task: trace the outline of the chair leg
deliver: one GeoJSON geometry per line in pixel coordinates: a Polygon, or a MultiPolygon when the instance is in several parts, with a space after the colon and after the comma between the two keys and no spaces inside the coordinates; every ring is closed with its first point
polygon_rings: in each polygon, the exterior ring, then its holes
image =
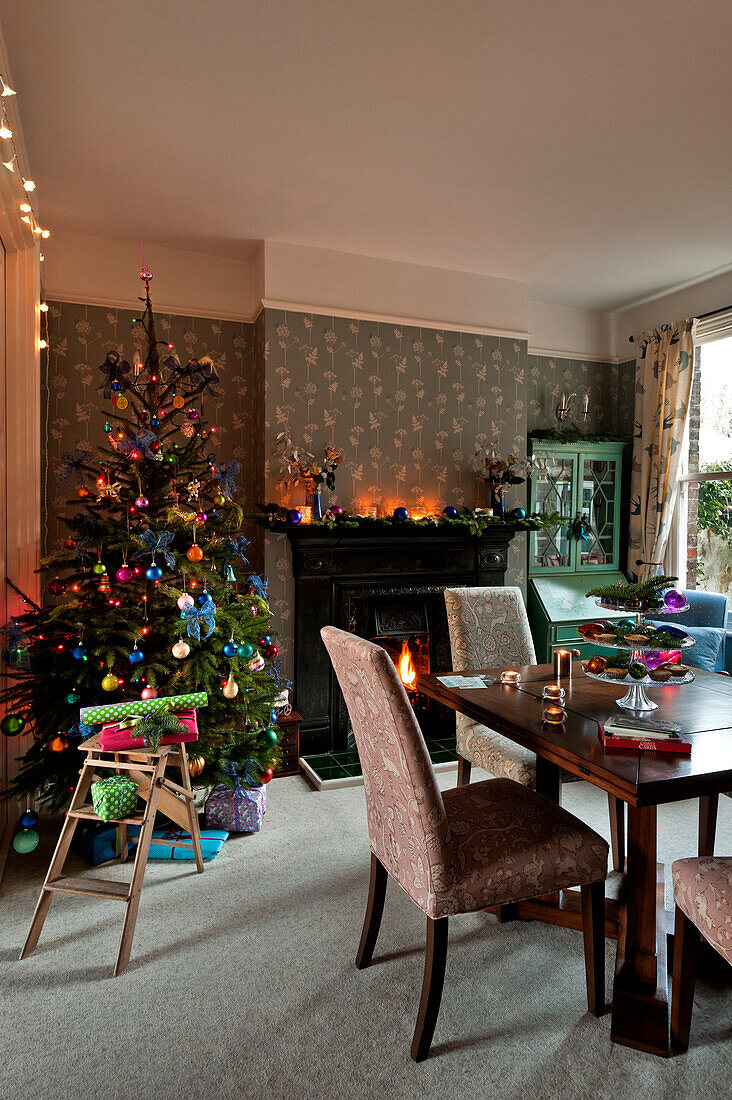
{"type": "Polygon", "coordinates": [[[605,1008],[605,903],[604,880],[581,886],[581,895],[585,964],[588,1005],[589,1012],[596,1017],[603,1015],[605,1008]]]}
{"type": "Polygon", "coordinates": [[[458,763],[457,786],[469,785],[472,766],[472,762],[469,760],[458,754],[458,763]]]}
{"type": "Polygon", "coordinates": [[[674,954],[672,988],[671,1023],[671,1033],[674,1044],[681,1049],[688,1049],[696,971],[696,965],[700,934],[695,926],[677,906],[676,910],[674,934],[674,954]]]}
{"type": "Polygon", "coordinates": [[[700,797],[699,802],[698,856],[712,856],[714,852],[719,796],[718,792],[710,795],[700,797]]]}
{"type": "Polygon", "coordinates": [[[370,965],[378,934],[382,917],[388,877],[387,871],[377,858],[372,851],[369,891],[367,906],[361,938],[355,963],[360,970],[370,965]]]}
{"type": "Polygon", "coordinates": [[[427,917],[427,935],[423,983],[418,1015],[411,1048],[411,1056],[414,1061],[419,1062],[425,1060],[428,1056],[439,1012],[444,980],[448,938],[448,917],[433,920],[427,917]]]}
{"type": "Polygon", "coordinates": [[[622,800],[608,793],[608,803],[610,823],[612,859],[613,865],[613,870],[617,872],[623,872],[625,867],[625,805],[622,800]]]}

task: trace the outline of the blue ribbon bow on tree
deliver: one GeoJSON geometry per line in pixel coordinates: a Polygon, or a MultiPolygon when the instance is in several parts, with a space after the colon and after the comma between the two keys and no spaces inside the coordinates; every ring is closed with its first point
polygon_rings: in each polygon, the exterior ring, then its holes
{"type": "Polygon", "coordinates": [[[222,494],[232,497],[236,494],[236,484],[234,478],[240,471],[240,464],[235,458],[225,466],[212,461],[210,464],[212,478],[219,481],[219,487],[222,494]]]}
{"type": "Polygon", "coordinates": [[[125,434],[120,438],[113,438],[112,442],[116,450],[117,450],[128,456],[132,451],[137,451],[153,462],[162,460],[162,453],[153,451],[150,444],[157,443],[157,437],[153,431],[144,428],[136,433],[134,440],[125,434]]]}
{"type": "Polygon", "coordinates": [[[222,774],[226,775],[234,780],[234,790],[237,791],[243,790],[242,783],[242,778],[249,787],[257,787],[261,785],[260,771],[256,761],[250,758],[245,761],[240,765],[231,762],[221,767],[222,774]]]}
{"type": "Polygon", "coordinates": [[[110,400],[112,392],[112,383],[117,382],[121,384],[118,393],[132,387],[127,377],[130,371],[130,364],[120,356],[118,352],[111,350],[107,354],[104,363],[98,368],[106,377],[99,389],[103,391],[104,398],[110,400]]]}
{"type": "Polygon", "coordinates": [[[57,484],[64,486],[74,472],[77,486],[83,486],[83,467],[92,460],[92,451],[84,447],[76,447],[73,454],[66,452],[60,456],[60,465],[56,475],[57,484]]]}
{"type": "Polygon", "coordinates": [[[265,601],[267,597],[268,579],[265,574],[258,575],[254,574],[249,578],[249,582],[254,590],[254,594],[265,601]]]}
{"type": "Polygon", "coordinates": [[[25,631],[16,618],[12,617],[9,621],[0,631],[6,640],[7,647],[3,654],[4,658],[13,669],[30,668],[29,647],[29,639],[25,631]]]}
{"type": "Polygon", "coordinates": [[[244,551],[250,544],[250,540],[242,536],[237,536],[224,539],[224,562],[238,556],[246,567],[249,563],[244,551]]]}
{"type": "Polygon", "coordinates": [[[90,737],[95,733],[95,726],[85,724],[80,722],[76,722],[67,730],[67,736],[74,737],[81,737],[86,738],[90,737]]]}
{"type": "Polygon", "coordinates": [[[175,537],[175,533],[164,529],[158,533],[148,528],[137,537],[141,544],[141,548],[132,555],[133,560],[142,557],[149,553],[153,555],[160,553],[163,557],[167,565],[171,570],[175,565],[175,559],[168,547],[175,537]]]}
{"type": "Polygon", "coordinates": [[[206,627],[207,631],[204,636],[204,640],[210,637],[215,628],[215,617],[217,608],[209,593],[204,593],[204,602],[200,605],[187,605],[182,608],[180,618],[187,623],[187,634],[197,640],[201,640],[200,626],[202,622],[206,627]]]}

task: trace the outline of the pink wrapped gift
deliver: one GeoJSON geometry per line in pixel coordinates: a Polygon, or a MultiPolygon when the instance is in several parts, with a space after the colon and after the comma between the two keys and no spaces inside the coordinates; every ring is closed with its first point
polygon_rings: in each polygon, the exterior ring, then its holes
{"type": "MultiPolygon", "coordinates": [[[[100,735],[100,749],[107,751],[120,751],[128,749],[142,749],[146,747],[142,737],[135,736],[135,729],[124,725],[124,719],[120,722],[107,723],[103,725],[100,735]]],[[[175,712],[177,718],[186,728],[186,732],[170,734],[163,737],[161,744],[175,744],[183,742],[192,742],[198,740],[198,732],[195,709],[188,709],[175,712]]]]}

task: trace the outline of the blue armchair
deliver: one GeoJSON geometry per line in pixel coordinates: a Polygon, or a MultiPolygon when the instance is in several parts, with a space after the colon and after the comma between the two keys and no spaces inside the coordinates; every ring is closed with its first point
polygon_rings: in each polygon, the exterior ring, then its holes
{"type": "MultiPolygon", "coordinates": [[[[727,621],[727,597],[723,594],[701,591],[683,590],[689,606],[685,612],[672,616],[664,617],[666,622],[676,624],[688,629],[696,644],[695,648],[684,652],[684,660],[693,666],[717,672],[725,670],[725,645],[727,621]]],[[[659,619],[655,625],[663,625],[659,619]]]]}

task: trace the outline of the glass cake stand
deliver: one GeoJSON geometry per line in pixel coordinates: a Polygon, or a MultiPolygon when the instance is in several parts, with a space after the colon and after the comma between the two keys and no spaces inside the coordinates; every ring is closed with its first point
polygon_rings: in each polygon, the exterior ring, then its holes
{"type": "MultiPolygon", "coordinates": [[[[626,686],[628,690],[622,698],[616,700],[616,706],[637,712],[649,712],[658,708],[658,704],[649,698],[645,690],[646,686],[679,686],[693,682],[695,674],[690,670],[680,676],[673,676],[662,683],[655,681],[648,675],[643,680],[635,680],[628,674],[622,678],[587,671],[583,664],[583,672],[587,677],[603,682],[626,686]]],[[[649,601],[598,598],[595,603],[604,610],[623,611],[636,618],[636,630],[641,635],[646,616],[650,611],[654,615],[676,614],[687,610],[689,604],[679,607],[655,606],[649,601]]],[[[630,663],[643,663],[643,654],[659,651],[659,645],[625,644],[618,642],[605,642],[592,638],[592,644],[606,649],[630,651],[630,663]]],[[[690,649],[695,643],[691,638],[687,637],[665,648],[676,650],[690,649]]]]}

